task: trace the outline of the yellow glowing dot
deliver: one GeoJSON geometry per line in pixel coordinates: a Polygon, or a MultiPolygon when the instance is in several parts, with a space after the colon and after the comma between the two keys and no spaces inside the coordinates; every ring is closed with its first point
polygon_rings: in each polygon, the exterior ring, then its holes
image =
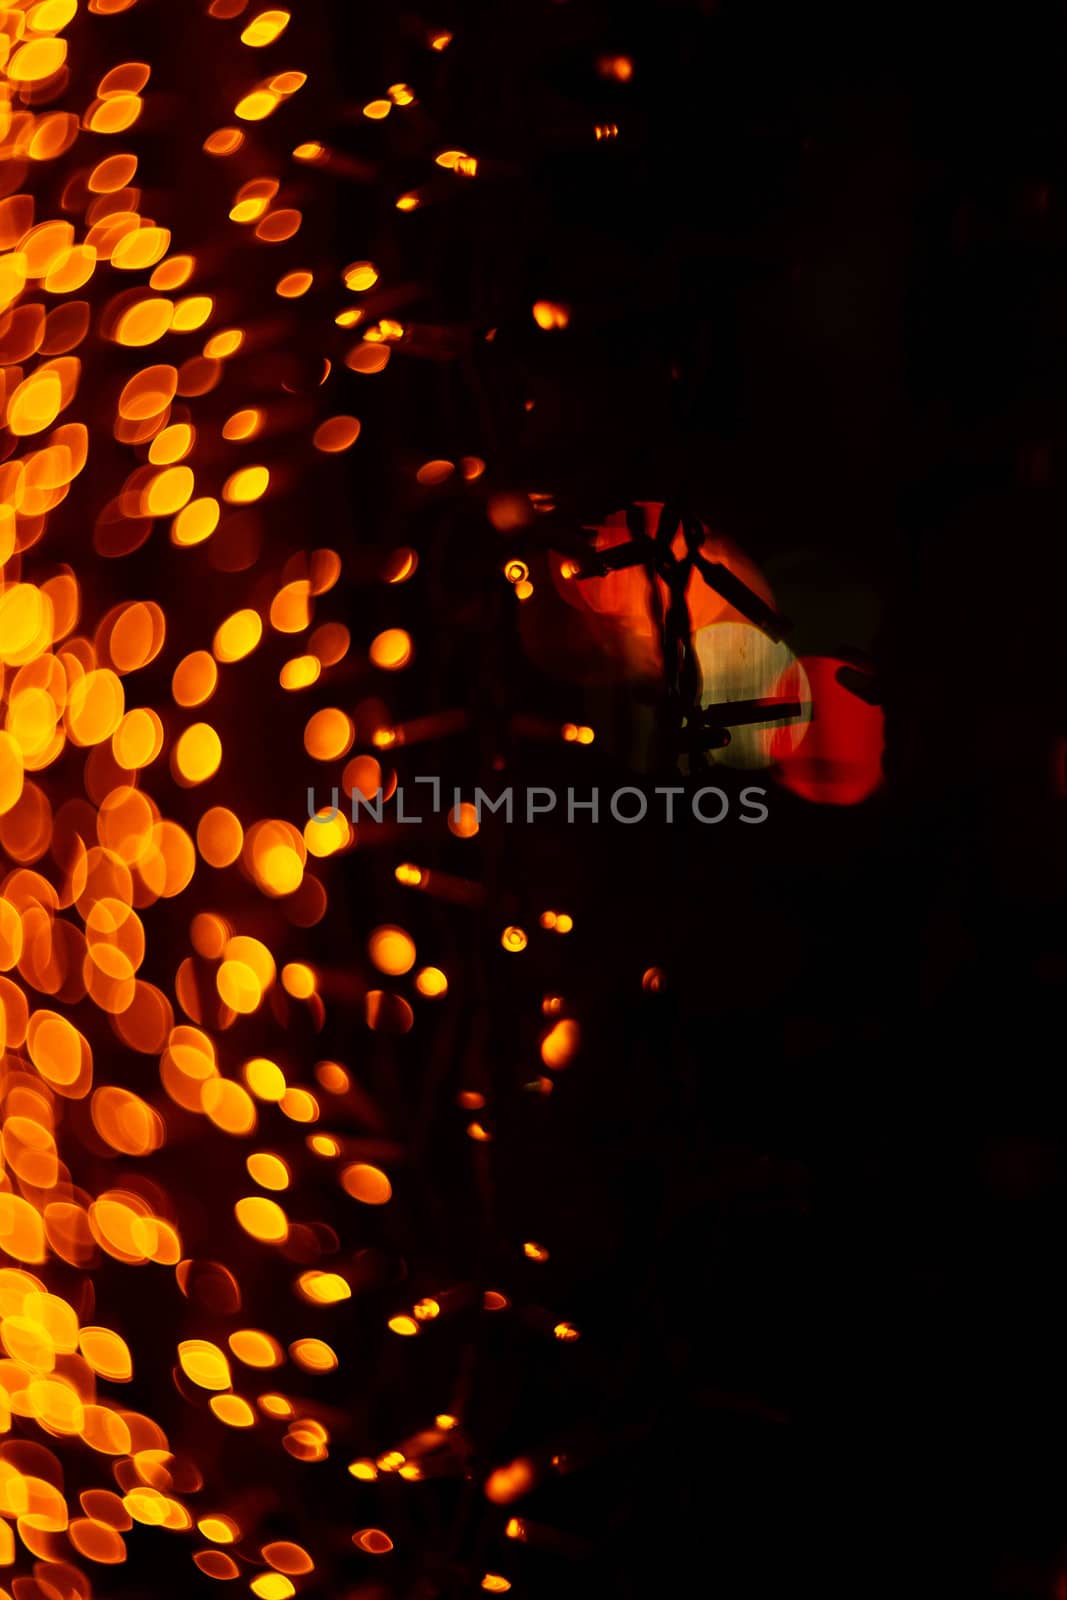
{"type": "MultiPolygon", "coordinates": [[[[240,36],[242,43],[252,48],[262,48],[274,42],[286,28],[291,16],[286,10],[264,10],[247,24],[240,36]]],[[[262,1600],[277,1600],[277,1596],[264,1596],[262,1600]]]]}
{"type": "Polygon", "coordinates": [[[317,681],[321,673],[322,665],[317,656],[306,655],[290,659],[284,664],[279,673],[279,683],[284,690],[295,691],[309,687],[317,681]]]}
{"type": "Polygon", "coordinates": [[[570,322],[570,309],[566,306],[555,302],[539,301],[533,305],[532,314],[535,321],[540,328],[547,331],[565,328],[570,322]]]}
{"type": "Polygon", "coordinates": [[[257,611],[246,609],[233,614],[222,623],[215,633],[212,647],[215,658],[221,663],[232,663],[244,658],[254,650],[262,638],[263,622],[257,611]]]}
{"type": "Polygon", "coordinates": [[[222,758],[222,743],[217,733],[208,723],[196,723],[185,730],[178,740],[174,752],[175,771],[185,782],[193,785],[202,783],[213,777],[220,767],[222,758]]]}
{"type": "Polygon", "coordinates": [[[10,58],[7,64],[7,76],[15,83],[41,83],[52,77],[62,69],[67,55],[67,44],[65,40],[51,38],[35,40],[22,45],[10,58]]]}
{"type": "Polygon", "coordinates": [[[191,450],[194,436],[192,428],[187,424],[175,424],[165,428],[153,439],[149,449],[149,461],[156,465],[169,465],[180,461],[191,450]]]}
{"type": "Polygon", "coordinates": [[[303,837],[309,854],[324,859],[346,848],[355,836],[352,826],[339,810],[327,806],[306,822],[303,832],[303,837]]]}
{"type": "MultiPolygon", "coordinates": [[[[162,723],[155,712],[144,708],[139,708],[125,714],[112,739],[112,752],[118,764],[128,771],[144,768],[153,762],[161,751],[163,744],[163,728],[162,723]]],[[[0,782],[0,814],[5,809],[2,800],[2,782],[0,782]]],[[[0,755],[0,769],[2,769],[2,755],[0,755]]]]}
{"type": "Polygon", "coordinates": [[[260,499],[267,490],[270,480],[269,470],[265,466],[257,465],[240,469],[229,477],[224,485],[221,496],[228,504],[248,504],[260,499]]]}
{"type": "Polygon", "coordinates": [[[416,194],[410,192],[399,197],[396,202],[396,209],[400,210],[404,212],[412,211],[420,205],[420,197],[416,194]]]}
{"type": "Polygon", "coordinates": [[[281,97],[269,89],[259,89],[242,98],[234,108],[234,114],[243,121],[259,121],[269,117],[281,102],[281,97]]]}
{"type": "Polygon", "coordinates": [[[246,1167],[254,1181],[262,1187],[275,1192],[281,1192],[288,1188],[290,1183],[290,1174],[287,1166],[281,1159],[267,1152],[256,1152],[246,1158],[246,1167]]]}
{"type": "Polygon", "coordinates": [[[452,32],[442,31],[431,36],[429,40],[430,47],[436,51],[444,51],[452,41],[453,37],[452,32]]]}
{"type": "Polygon", "coordinates": [[[356,1479],[362,1481],[375,1481],[378,1476],[378,1469],[373,1461],[366,1459],[361,1459],[350,1463],[347,1470],[356,1479]]]}
{"type": "Polygon", "coordinates": [[[288,1221],[280,1206],[275,1202],[259,1196],[244,1197],[237,1201],[234,1209],[238,1224],[252,1237],[267,1243],[282,1243],[287,1239],[289,1230],[288,1221]]]}
{"type": "Polygon", "coordinates": [[[306,1370],[314,1372],[326,1372],[336,1369],[338,1365],[337,1355],[326,1342],[315,1338],[302,1338],[289,1345],[289,1354],[295,1362],[306,1370]]]}
{"type": "Polygon", "coordinates": [[[282,1395],[274,1394],[264,1394],[259,1397],[258,1404],[260,1408],[266,1415],[283,1418],[293,1416],[294,1408],[291,1402],[282,1395]]]}
{"type": "Polygon", "coordinates": [[[263,989],[254,971],[242,961],[230,959],[223,961],[216,974],[216,986],[220,997],[227,1006],[240,1015],[252,1014],[259,1006],[263,993],[263,989]]]}
{"type": "Polygon", "coordinates": [[[549,1258],[549,1252],[544,1246],[532,1241],[526,1241],[523,1246],[524,1255],[530,1260],[538,1262],[546,1262],[549,1258]]]}
{"type": "Polygon", "coordinates": [[[555,923],[555,931],[560,934],[566,934],[572,931],[574,925],[573,918],[569,913],[560,913],[556,916],[555,923]]]}
{"type": "Polygon", "coordinates": [[[507,1592],[512,1587],[510,1582],[505,1576],[487,1571],[481,1581],[481,1588],[487,1592],[498,1593],[507,1592]]]}
{"type": "Polygon", "coordinates": [[[394,926],[382,926],[373,931],[368,941],[368,951],[372,961],[378,970],[390,976],[399,976],[409,971],[414,964],[416,957],[416,949],[413,939],[403,930],[394,926]]]}
{"type": "Polygon", "coordinates": [[[264,1058],[256,1058],[248,1061],[244,1066],[243,1075],[247,1086],[256,1097],[266,1102],[279,1102],[285,1094],[287,1086],[285,1076],[279,1067],[273,1062],[264,1058]]]}
{"type": "Polygon", "coordinates": [[[309,1271],[301,1275],[298,1280],[300,1290],[308,1300],[318,1304],[333,1304],[351,1298],[351,1288],[347,1281],[338,1274],[318,1271],[309,1271]]]}
{"type": "Polygon", "coordinates": [[[120,344],[130,347],[141,347],[155,342],[163,336],[172,325],[175,310],[173,302],[163,297],[153,297],[134,302],[122,315],[114,331],[114,338],[120,344]]]}
{"type": "Polygon", "coordinates": [[[501,935],[501,943],[504,949],[510,952],[519,952],[526,948],[528,941],[528,937],[522,928],[515,926],[508,926],[501,935]]]}
{"type": "Polygon", "coordinates": [[[178,1347],[179,1361],[183,1370],[192,1382],[203,1388],[214,1390],[224,1390],[229,1388],[231,1382],[229,1365],[225,1354],[215,1345],[205,1340],[194,1339],[181,1342],[178,1347]]]}
{"type": "Polygon", "coordinates": [[[391,1331],[403,1337],[413,1337],[420,1332],[419,1326],[415,1319],[407,1315],[397,1315],[389,1319],[388,1326],[391,1331]]]}
{"type": "Polygon", "coordinates": [[[343,277],[346,287],[353,291],[363,291],[372,287],[378,281],[379,273],[374,264],[368,261],[357,261],[344,269],[343,277]]]}
{"type": "Polygon", "coordinates": [[[263,1573],[251,1580],[250,1587],[259,1600],[288,1600],[295,1592],[295,1587],[290,1579],[279,1573],[263,1573]]]}
{"type": "Polygon", "coordinates": [[[24,782],[24,770],[22,750],[8,731],[0,731],[0,815],[10,812],[18,802],[23,792],[24,782]]]}
{"type": "Polygon", "coordinates": [[[568,1322],[560,1322],[554,1326],[553,1331],[555,1337],[562,1342],[575,1342],[581,1337],[578,1329],[568,1322]]]}
{"type": "Polygon", "coordinates": [[[443,971],[435,967],[425,967],[417,975],[415,981],[418,992],[426,998],[439,998],[446,994],[448,987],[447,977],[443,971]]]}
{"type": "Polygon", "coordinates": [[[213,309],[213,299],[209,296],[202,295],[185,297],[175,304],[171,327],[178,332],[194,331],[205,324],[213,309]]]}
{"type": "Polygon", "coordinates": [[[215,1543],[233,1543],[240,1533],[237,1524],[230,1518],[223,1516],[208,1516],[203,1518],[197,1523],[198,1531],[206,1538],[215,1543]]]}
{"type": "Polygon", "coordinates": [[[283,987],[292,997],[301,1000],[310,998],[315,992],[316,985],[314,971],[304,963],[289,963],[282,967],[281,978],[283,987]]]}
{"type": "Polygon", "coordinates": [[[247,1401],[233,1394],[214,1395],[209,1402],[210,1409],[218,1419],[228,1426],[239,1428],[247,1428],[255,1425],[255,1413],[247,1401]]]}
{"type": "Polygon", "coordinates": [[[212,496],[189,501],[179,512],[171,526],[171,541],[178,546],[192,546],[203,542],[210,537],[217,527],[220,519],[220,506],[212,496]]]}
{"type": "Polygon", "coordinates": [[[392,109],[392,101],[387,99],[371,101],[363,107],[363,116],[373,120],[382,120],[387,117],[392,109]]]}
{"type": "Polygon", "coordinates": [[[170,245],[171,237],[169,230],[152,226],[142,226],[123,235],[116,243],[111,254],[111,265],[120,270],[141,270],[159,263],[165,255],[170,245]]]}
{"type": "Polygon", "coordinates": [[[398,628],[390,628],[377,635],[370,647],[370,658],[373,664],[381,670],[392,671],[401,670],[410,663],[413,653],[413,644],[410,636],[405,630],[398,628]]]}
{"type": "Polygon", "coordinates": [[[263,218],[267,212],[271,201],[277,193],[279,185],[274,179],[257,179],[244,184],[238,191],[234,204],[229,213],[229,218],[243,226],[263,218]]]}
{"type": "Polygon", "coordinates": [[[258,408],[248,408],[233,413],[222,427],[222,434],[225,439],[235,441],[254,437],[262,427],[263,413],[258,408]]]}
{"type": "Polygon", "coordinates": [[[243,342],[244,336],[240,329],[231,329],[222,331],[214,335],[205,343],[203,351],[204,356],[209,359],[223,359],[235,353],[240,347],[243,342]]]}
{"type": "Polygon", "coordinates": [[[321,143],[310,141],[294,147],[292,154],[294,159],[310,163],[322,159],[326,152],[325,148],[321,143]]]}
{"type": "Polygon", "coordinates": [[[227,1337],[232,1354],[245,1365],[264,1370],[277,1367],[284,1359],[281,1347],[271,1335],[260,1330],[242,1329],[232,1333],[227,1337]]]}
{"type": "Polygon", "coordinates": [[[145,514],[152,516],[171,515],[178,512],[189,500],[194,488],[194,474],[188,466],[179,465],[165,468],[153,478],[143,496],[145,514]]]}

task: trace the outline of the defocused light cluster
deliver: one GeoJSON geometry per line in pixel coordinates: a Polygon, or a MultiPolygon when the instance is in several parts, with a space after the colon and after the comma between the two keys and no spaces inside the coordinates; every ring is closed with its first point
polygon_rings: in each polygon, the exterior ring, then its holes
{"type": "MultiPolygon", "coordinates": [[[[342,817],[261,816],[251,785],[225,804],[212,791],[267,724],[212,712],[227,696],[227,674],[279,636],[291,654],[268,679],[267,697],[303,693],[349,658],[349,629],[314,613],[342,573],[333,549],[296,547],[280,574],[259,573],[255,509],[293,479],[296,449],[277,445],[285,419],[246,399],[230,365],[259,333],[227,323],[163,197],[146,212],[138,140],[152,102],[152,63],[119,59],[85,92],[67,29],[91,57],[122,52],[120,0],[26,0],[0,15],[0,393],[5,431],[0,469],[0,1027],[3,1154],[0,1227],[0,1566],[12,1570],[5,1600],[86,1600],[104,1568],[122,1564],[134,1529],[182,1535],[184,1553],[209,1580],[240,1580],[261,1600],[285,1600],[332,1561],[336,1529],[325,1530],[323,1552],[259,1534],[254,1498],[206,1504],[204,1465],[148,1414],[124,1404],[121,1385],[138,1384],[143,1353],[122,1337],[123,1296],[111,1303],[100,1263],[172,1274],[195,1322],[229,1331],[178,1338],[164,1317],[155,1324],[147,1368],[169,1370],[168,1412],[177,1396],[221,1429],[262,1431],[266,1448],[312,1466],[332,1459],[336,1410],[302,1398],[301,1378],[331,1375],[347,1358],[329,1332],[329,1313],[363,1287],[347,1253],[320,1267],[330,1233],[288,1200],[309,1156],[353,1211],[388,1206],[394,1193],[388,1171],[322,1123],[357,1090],[348,1066],[328,1059],[291,1068],[235,1045],[241,1022],[256,1015],[281,1043],[295,1007],[322,1023],[322,974],[298,946],[328,904],[322,866],[355,845],[355,828],[342,817]],[[307,1332],[287,1341],[242,1322],[244,1262],[191,1258],[183,1241],[183,1212],[198,1190],[196,1140],[232,1139],[242,1189],[231,1223],[307,1315],[307,1332]],[[196,648],[174,650],[171,573],[203,547],[216,572],[248,574],[247,603],[230,609],[205,593],[196,648]],[[125,457],[125,480],[100,494],[108,474],[94,476],[76,563],[55,559],[49,526],[104,447],[125,457]],[[154,595],[109,603],[110,577],[155,538],[154,595]],[[157,933],[183,927],[187,952],[167,981],[149,981],[157,933]],[[163,1184],[148,1164],[179,1131],[187,1152],[182,1178],[163,1184]],[[82,364],[103,347],[122,379],[86,380],[82,364]],[[170,785],[195,795],[193,822],[166,815],[170,785]],[[224,390],[228,417],[212,428],[203,403],[224,390]],[[109,1188],[84,1181],[104,1163],[123,1175],[109,1188]]],[[[306,87],[299,64],[279,64],[291,15],[218,0],[207,6],[246,85],[201,149],[215,163],[250,154],[257,127],[306,87]]],[[[215,220],[269,248],[297,240],[305,220],[284,176],[261,173],[234,183],[228,214],[215,220]]],[[[329,702],[308,711],[298,760],[343,764],[345,792],[370,795],[390,780],[371,755],[351,755],[357,728],[347,710],[329,702]]],[[[368,933],[367,961],[386,985],[409,975],[413,1000],[440,1001],[450,988],[444,969],[421,964],[410,933],[390,923],[368,933]]],[[[375,1462],[352,1461],[353,1478],[422,1477],[424,1462],[451,1450],[459,1419],[447,1414],[375,1462]]],[[[311,475],[359,441],[359,417],[322,405],[305,429],[311,475]]],[[[404,326],[387,318],[368,321],[344,361],[358,375],[382,373],[404,326]]],[[[401,1034],[413,1026],[412,1003],[388,986],[360,996],[364,1026],[401,1034]]],[[[358,300],[380,281],[378,267],[359,260],[336,272],[339,328],[364,320],[358,300]]],[[[365,642],[370,669],[398,674],[416,658],[411,635],[390,625],[365,642]]],[[[429,1296],[399,1305],[388,1329],[410,1336],[451,1306],[429,1296]]],[[[379,1562],[395,1541],[353,1510],[348,1549],[379,1562]]],[[[319,271],[295,265],[275,279],[281,306],[307,295],[319,271]]],[[[362,109],[372,121],[417,103],[414,89],[399,83],[362,109]]],[[[296,173],[329,162],[329,148],[308,136],[291,149],[296,173]]],[[[401,548],[375,577],[388,586],[408,581],[418,557],[401,548]]],[[[478,163],[464,151],[444,152],[436,164],[470,178],[478,163]]],[[[446,482],[455,465],[431,460],[416,472],[425,487],[446,482]]],[[[478,830],[468,805],[452,825],[460,839],[478,830]]],[[[570,1035],[544,1046],[563,1065],[570,1035]]],[[[502,1592],[509,1580],[488,1572],[481,1586],[502,1592]]],[[[435,32],[424,48],[443,51],[452,36],[435,32]]],[[[468,480],[485,468],[471,457],[461,467],[468,480]]]]}

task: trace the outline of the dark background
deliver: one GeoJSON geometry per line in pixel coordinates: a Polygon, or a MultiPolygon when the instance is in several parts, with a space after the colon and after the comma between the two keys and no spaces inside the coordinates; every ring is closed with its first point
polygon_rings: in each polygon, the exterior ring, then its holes
{"type": "MultiPolygon", "coordinates": [[[[475,351],[481,438],[498,481],[549,492],[576,522],[630,498],[680,497],[762,564],[806,648],[870,650],[888,713],[887,788],[855,813],[812,808],[775,792],[771,821],[751,837],[710,840],[701,830],[556,831],[549,851],[507,842],[518,900],[564,882],[580,926],[559,981],[582,998],[591,1043],[568,1098],[537,1137],[515,1116],[498,1204],[571,1241],[555,1285],[587,1333],[578,1392],[528,1358],[518,1385],[520,1415],[589,1423],[612,1443],[557,1514],[591,1540],[592,1563],[531,1568],[534,1592],[663,1593],[680,1587],[738,1596],[836,1588],[1056,1597],[1063,1593],[1065,1359],[1060,1335],[1060,1243],[1066,1221],[1058,1014],[1065,975],[1062,802],[1055,743],[1063,731],[1064,19],[1060,10],[663,3],[630,12],[578,3],[457,7],[445,142],[497,158],[504,170],[410,219],[438,315],[498,330],[490,354],[475,351]],[[535,297],[568,301],[573,326],[562,336],[540,335],[527,312],[535,297]],[[635,63],[631,82],[607,83],[590,68],[601,52],[624,51],[635,63]],[[651,1005],[635,986],[653,952],[671,988],[651,1005]],[[618,121],[619,138],[598,146],[589,123],[618,121]]],[[[484,637],[441,647],[459,682],[479,684],[503,652],[484,637]]],[[[449,454],[433,404],[420,417],[429,454],[449,454]]],[[[508,658],[512,696],[552,695],[508,658]]],[[[518,770],[549,782],[543,757],[518,770]]]]}

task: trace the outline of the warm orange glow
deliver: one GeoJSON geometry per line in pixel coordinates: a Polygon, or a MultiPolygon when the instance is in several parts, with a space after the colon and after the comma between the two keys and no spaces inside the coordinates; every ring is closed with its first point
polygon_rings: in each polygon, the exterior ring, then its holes
{"type": "MultiPolygon", "coordinates": [[[[569,1065],[582,1036],[565,1008],[539,1019],[541,935],[515,970],[491,951],[484,982],[532,982],[513,1060],[472,1020],[479,997],[445,903],[484,904],[478,814],[470,800],[440,813],[409,848],[432,866],[400,862],[395,836],[322,801],[325,794],[396,799],[408,748],[475,725],[445,674],[424,702],[432,642],[398,624],[425,615],[442,556],[428,530],[466,505],[487,546],[481,579],[514,623],[500,571],[522,600],[546,557],[523,535],[550,497],[529,495],[475,412],[456,404],[455,427],[428,428],[396,457],[407,515],[380,515],[370,494],[359,538],[337,524],[336,507],[381,471],[382,419],[415,404],[404,383],[450,384],[483,332],[439,310],[421,232],[440,199],[507,165],[459,147],[434,104],[452,34],[423,24],[350,99],[350,124],[302,69],[316,19],[257,0],[213,0],[185,9],[126,0],[19,0],[0,13],[0,392],[5,430],[0,462],[0,1428],[0,1600],[78,1600],[153,1586],[153,1560],[271,1600],[360,1589],[372,1557],[386,1586],[420,1584],[396,1492],[420,1498],[439,1476],[484,1478],[484,1446],[467,1437],[466,1374],[447,1352],[481,1344],[476,1323],[512,1302],[481,1284],[480,1250],[452,1240],[431,1273],[413,1245],[411,1196],[437,1160],[422,1135],[438,1093],[478,1209],[508,1152],[501,1084],[569,1065]],[[389,1438],[358,1400],[380,1341],[411,1420],[389,1438]],[[295,1500],[303,1478],[310,1498],[351,1455],[349,1522],[317,1536],[295,1500]],[[329,195],[362,205],[378,192],[350,249],[380,251],[379,263],[330,256],[329,195]],[[445,1362],[437,1389],[405,1366],[436,1344],[445,1362]],[[366,864],[377,888],[346,900],[345,871],[366,864]]],[[[547,1256],[504,1213],[493,1219],[491,1252],[518,1304],[491,1331],[570,1342],[578,1331],[518,1294],[547,1256]]],[[[485,1495],[503,1505],[533,1486],[536,1470],[522,1460],[489,1473],[485,1495]]],[[[463,1587],[506,1592],[490,1553],[459,1575],[463,1587]]],[[[501,888],[490,930],[545,903],[501,888]]],[[[567,327],[569,307],[539,300],[532,313],[543,330],[567,327]]],[[[502,950],[527,949],[525,929],[506,927],[502,950]]]]}
{"type": "Polygon", "coordinates": [[[536,1480],[532,1465],[528,1460],[521,1458],[513,1461],[510,1465],[496,1469],[489,1476],[485,1484],[485,1495],[491,1501],[497,1504],[509,1504],[531,1490],[536,1480]]]}
{"type": "Polygon", "coordinates": [[[566,328],[570,321],[570,308],[559,303],[548,301],[537,301],[532,308],[532,315],[539,328],[547,331],[566,328]]]}
{"type": "Polygon", "coordinates": [[[239,1200],[235,1207],[235,1214],[241,1227],[254,1238],[266,1243],[283,1243],[288,1236],[288,1222],[285,1214],[277,1203],[262,1197],[254,1196],[239,1200]]]}
{"type": "Polygon", "coordinates": [[[435,967],[425,967],[417,974],[415,982],[418,992],[426,998],[441,998],[447,993],[448,987],[447,977],[444,972],[435,967]]]}
{"type": "Polygon", "coordinates": [[[409,664],[413,655],[413,645],[410,637],[404,629],[392,628],[386,630],[375,638],[370,647],[370,658],[374,665],[385,671],[400,671],[409,664]]]}
{"type": "Polygon", "coordinates": [[[344,1169],[341,1175],[342,1184],[349,1195],[367,1205],[377,1206],[386,1204],[392,1196],[392,1187],[386,1174],[376,1167],[365,1163],[354,1163],[344,1169]]]}
{"type": "Polygon", "coordinates": [[[368,942],[368,953],[378,970],[390,976],[399,976],[409,971],[414,964],[416,957],[415,943],[406,932],[397,927],[387,926],[376,929],[371,935],[368,942]]]}

